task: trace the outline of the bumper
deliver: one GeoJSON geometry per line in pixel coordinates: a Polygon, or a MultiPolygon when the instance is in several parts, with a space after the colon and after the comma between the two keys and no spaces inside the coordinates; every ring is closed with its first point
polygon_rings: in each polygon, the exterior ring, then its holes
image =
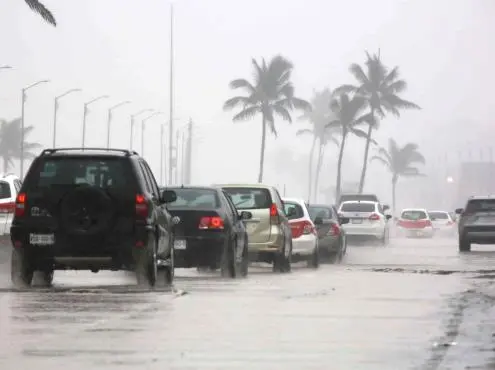
{"type": "Polygon", "coordinates": [[[319,245],[320,251],[325,251],[330,253],[334,253],[339,252],[340,248],[341,248],[340,244],[340,240],[338,236],[332,236],[328,235],[328,236],[321,237],[319,240],[319,245]]]}
{"type": "Polygon", "coordinates": [[[175,267],[181,268],[202,267],[210,267],[215,269],[220,267],[221,258],[227,240],[225,234],[217,234],[210,236],[176,236],[174,244],[174,261],[175,267]]]}
{"type": "Polygon", "coordinates": [[[10,230],[13,216],[10,214],[0,214],[0,235],[10,234],[10,230]]]}
{"type": "Polygon", "coordinates": [[[495,229],[491,229],[480,231],[482,230],[476,230],[465,229],[463,232],[464,238],[468,241],[475,244],[495,244],[495,229]]]}
{"type": "Polygon", "coordinates": [[[347,224],[343,226],[347,237],[367,237],[382,238],[384,234],[385,230],[382,225],[355,225],[347,224]]]}
{"type": "Polygon", "coordinates": [[[399,226],[399,232],[403,235],[404,235],[408,237],[431,237],[434,235],[435,231],[432,227],[428,227],[420,229],[404,228],[400,228],[399,226]]]}
{"type": "Polygon", "coordinates": [[[293,248],[292,251],[292,255],[311,255],[316,248],[318,244],[318,240],[316,236],[312,234],[303,235],[298,238],[292,240],[292,244],[293,248]]]}

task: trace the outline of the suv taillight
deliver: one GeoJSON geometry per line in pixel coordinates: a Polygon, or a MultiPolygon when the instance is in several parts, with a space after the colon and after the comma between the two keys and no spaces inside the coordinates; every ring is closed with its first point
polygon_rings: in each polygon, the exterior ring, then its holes
{"type": "Polygon", "coordinates": [[[272,224],[277,224],[280,222],[278,210],[277,205],[274,203],[273,203],[270,208],[270,220],[272,224]]]}
{"type": "Polygon", "coordinates": [[[148,202],[145,196],[141,194],[137,194],[135,200],[135,210],[137,218],[144,219],[145,219],[149,216],[148,202]]]}
{"type": "Polygon", "coordinates": [[[15,216],[18,217],[23,217],[25,214],[25,209],[27,197],[25,193],[19,193],[16,198],[15,209],[15,216]]]}
{"type": "Polygon", "coordinates": [[[211,229],[224,229],[224,222],[222,218],[217,216],[212,216],[214,217],[203,217],[201,218],[199,223],[198,228],[202,230],[211,229]]]}

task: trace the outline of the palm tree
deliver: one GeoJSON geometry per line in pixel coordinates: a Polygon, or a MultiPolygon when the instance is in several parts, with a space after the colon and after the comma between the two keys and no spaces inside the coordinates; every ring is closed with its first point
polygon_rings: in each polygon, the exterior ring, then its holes
{"type": "MultiPolygon", "coordinates": [[[[20,159],[21,157],[20,147],[18,143],[21,141],[21,118],[17,118],[10,121],[1,121],[0,126],[0,156],[3,161],[3,171],[7,172],[12,165],[14,159],[20,159]]],[[[41,145],[37,143],[24,142],[24,159],[33,159],[36,155],[31,151],[41,148],[41,145]]],[[[24,127],[24,138],[27,138],[34,128],[33,126],[24,127]]]]}
{"type": "Polygon", "coordinates": [[[342,163],[344,151],[348,134],[351,133],[359,137],[366,138],[367,134],[356,126],[366,123],[373,125],[370,114],[360,115],[366,106],[366,100],[364,97],[355,94],[352,98],[346,93],[342,93],[330,101],[330,108],[335,114],[336,118],[325,126],[331,129],[340,129],[341,137],[337,166],[337,175],[335,191],[336,200],[338,199],[341,193],[342,171],[342,163]]]}
{"type": "Polygon", "coordinates": [[[57,23],[56,20],[50,10],[47,9],[40,1],[36,0],[25,0],[26,4],[35,12],[39,14],[45,21],[52,25],[56,27],[57,23]]]}
{"type": "Polygon", "coordinates": [[[385,167],[392,173],[392,211],[395,216],[396,198],[396,187],[398,179],[401,177],[424,176],[417,167],[413,166],[416,164],[425,164],[425,158],[418,150],[418,145],[413,143],[408,143],[400,148],[394,139],[389,139],[389,146],[388,150],[381,148],[378,149],[378,153],[371,158],[370,161],[378,161],[385,165],[385,167]]]}
{"type": "Polygon", "coordinates": [[[277,131],[275,125],[275,116],[278,115],[284,120],[290,123],[292,122],[290,111],[295,109],[310,110],[311,106],[307,101],[294,97],[294,89],[291,79],[293,64],[285,58],[279,55],[270,60],[268,64],[263,58],[260,64],[254,58],[252,62],[254,69],[254,84],[245,79],[237,79],[230,82],[230,89],[244,89],[248,96],[236,96],[227,100],[224,104],[224,110],[230,110],[236,107],[240,107],[241,111],[232,117],[234,122],[247,120],[260,113],[262,117],[261,151],[260,156],[258,182],[262,183],[263,177],[263,172],[267,126],[276,137],[277,131]]]}
{"type": "Polygon", "coordinates": [[[400,110],[407,109],[420,109],[419,105],[403,99],[398,95],[406,90],[407,84],[405,80],[399,78],[399,69],[396,67],[389,71],[382,62],[380,58],[380,53],[371,55],[366,51],[366,73],[360,65],[354,63],[350,67],[350,71],[359,84],[358,86],[350,85],[344,85],[336,89],[337,93],[346,92],[352,92],[365,97],[369,106],[373,124],[369,125],[368,130],[363,163],[363,167],[360,180],[359,191],[362,192],[364,187],[373,128],[377,128],[378,118],[384,118],[387,113],[391,113],[397,117],[400,117],[400,110]]]}
{"type": "Polygon", "coordinates": [[[325,129],[326,124],[330,121],[333,114],[329,107],[328,103],[332,97],[332,93],[330,89],[327,88],[321,91],[314,91],[311,101],[312,110],[306,112],[298,119],[309,121],[312,125],[312,129],[301,129],[297,131],[296,135],[312,135],[313,137],[312,144],[310,150],[309,161],[308,192],[308,201],[311,202],[312,198],[313,170],[314,152],[318,141],[319,143],[319,152],[317,170],[315,173],[315,189],[318,187],[317,180],[322,163],[322,157],[324,150],[324,146],[330,141],[335,143],[336,139],[328,132],[325,129]]]}

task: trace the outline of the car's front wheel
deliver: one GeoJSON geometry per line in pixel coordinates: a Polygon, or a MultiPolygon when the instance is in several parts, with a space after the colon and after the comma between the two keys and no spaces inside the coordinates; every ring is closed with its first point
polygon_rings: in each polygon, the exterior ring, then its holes
{"type": "Polygon", "coordinates": [[[34,269],[28,255],[24,250],[15,248],[12,249],[11,266],[11,279],[12,283],[15,287],[20,289],[30,287],[32,282],[34,273],[34,269]]]}

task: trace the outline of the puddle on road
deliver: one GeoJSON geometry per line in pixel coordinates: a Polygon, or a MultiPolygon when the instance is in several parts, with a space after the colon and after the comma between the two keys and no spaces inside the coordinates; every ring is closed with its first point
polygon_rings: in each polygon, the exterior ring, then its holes
{"type": "Polygon", "coordinates": [[[429,269],[425,269],[403,268],[398,267],[394,268],[373,268],[367,269],[367,271],[389,273],[403,273],[422,274],[441,275],[464,274],[481,274],[487,278],[490,276],[495,276],[495,270],[447,270],[441,269],[437,270],[429,269]]]}

